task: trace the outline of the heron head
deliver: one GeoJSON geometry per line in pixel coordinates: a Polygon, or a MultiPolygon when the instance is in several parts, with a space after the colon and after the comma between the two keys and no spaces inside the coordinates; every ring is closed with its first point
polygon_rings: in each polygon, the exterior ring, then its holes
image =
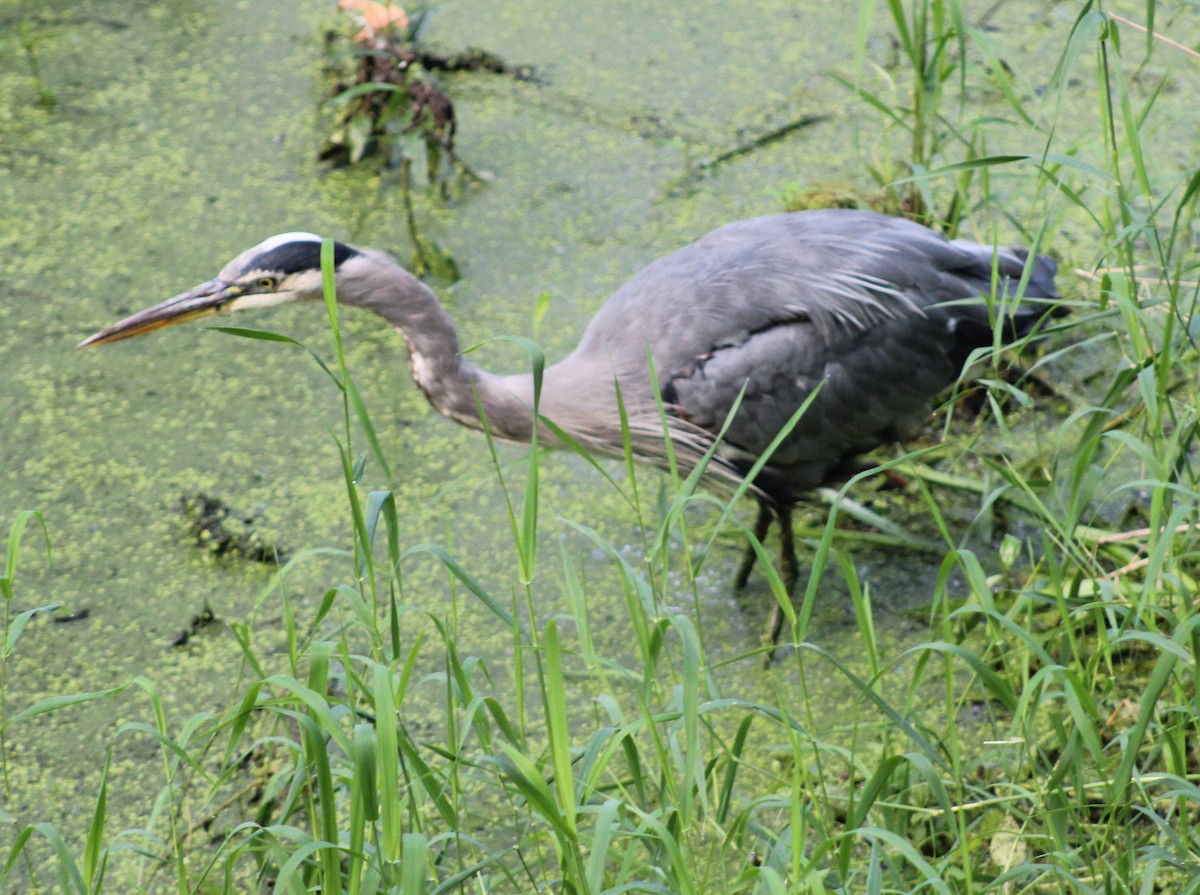
{"type": "MultiPolygon", "coordinates": [[[[322,295],[321,254],[322,238],[311,233],[291,232],[274,236],[247,250],[228,263],[217,277],[104,328],[81,342],[79,347],[104,344],[200,318],[252,308],[268,307],[285,303],[319,299],[322,295]]],[[[361,254],[357,248],[334,242],[334,270],[339,270],[346,261],[361,254]]]]}

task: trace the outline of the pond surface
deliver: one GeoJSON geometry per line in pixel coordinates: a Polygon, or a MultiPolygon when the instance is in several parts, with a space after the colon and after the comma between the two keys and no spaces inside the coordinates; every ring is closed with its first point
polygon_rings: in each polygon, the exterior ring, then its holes
{"type": "MultiPolygon", "coordinates": [[[[301,351],[187,326],[90,352],[74,350],[77,341],[120,316],[209,278],[236,253],[275,232],[309,230],[410,256],[395,179],[319,168],[322,34],[337,18],[325,2],[120,3],[92,2],[0,3],[0,303],[1,525],[23,508],[43,512],[54,552],[47,566],[29,534],[17,576],[17,610],[52,603],[87,616],[67,625],[40,618],[24,635],[7,683],[9,712],[45,696],[116,686],[141,673],[155,680],[175,724],[199,710],[219,711],[241,666],[237,645],[218,625],[173,648],[171,644],[207,606],[224,622],[251,621],[268,632],[280,612],[272,600],[255,601],[274,569],[210,556],[190,541],[175,509],[183,494],[212,493],[253,518],[266,541],[287,550],[351,546],[335,434],[341,428],[341,400],[323,372],[301,351]],[[42,108],[18,36],[32,43],[53,108],[42,108]]],[[[563,354],[606,295],[647,262],[727,221],[781,209],[788,189],[833,187],[873,191],[864,169],[880,152],[878,119],[828,76],[851,71],[857,7],[786,2],[554,4],[447,0],[436,5],[424,38],[446,51],[479,46],[538,73],[535,83],[473,73],[447,79],[459,120],[458,152],[488,180],[448,203],[418,202],[419,224],[457,260],[463,279],[440,292],[469,346],[504,334],[535,337],[553,358],[563,354]],[[807,115],[821,119],[678,186],[695,166],[807,115]],[[550,307],[538,326],[534,316],[543,292],[550,307]]],[[[368,401],[396,476],[389,484],[368,466],[366,484],[395,489],[408,543],[444,543],[488,586],[507,595],[515,562],[503,502],[483,439],[436,416],[409,381],[401,339],[373,318],[344,316],[350,368],[368,401]]],[[[143,696],[132,695],[14,730],[9,739],[10,815],[83,829],[67,797],[94,789],[102,752],[123,721],[147,717],[143,696]]],[[[593,599],[612,645],[627,641],[619,595],[604,596],[605,566],[562,520],[583,520],[615,544],[641,544],[623,500],[578,458],[559,455],[544,464],[544,536],[594,565],[593,599]]],[[[854,559],[877,601],[877,624],[902,639],[912,629],[908,610],[928,605],[938,559],[912,552],[854,549],[854,559]]],[[[1003,3],[988,25],[1032,90],[1044,88],[1076,10],[1072,4],[1030,5],[1033,13],[1003,3]]],[[[720,621],[704,632],[712,655],[736,656],[756,645],[766,608],[744,612],[728,590],[742,545],[730,538],[705,565],[700,612],[720,621]]],[[[811,636],[835,654],[859,653],[848,601],[833,577],[811,636]]],[[[329,357],[329,336],[318,308],[289,308],[235,322],[285,332],[329,357]]],[[[294,601],[311,609],[345,573],[344,559],[301,562],[285,584],[294,601]]],[[[410,598],[437,610],[449,600],[445,572],[429,563],[410,572],[410,598]]],[[[1018,217],[1030,211],[1032,172],[1013,170],[992,184],[1018,217]]],[[[158,753],[145,740],[121,738],[116,775],[132,781],[158,753]]],[[[1066,218],[1052,248],[1080,256],[1063,267],[1092,264],[1084,224],[1066,218]]],[[[468,604],[461,651],[488,653],[487,611],[468,604]]],[[[525,362],[515,347],[492,344],[475,355],[482,366],[516,371],[525,362]]],[[[537,592],[551,606],[559,599],[550,548],[537,592]]],[[[758,665],[748,660],[725,672],[752,694],[758,665]]],[[[894,49],[881,33],[870,50],[880,66],[892,64],[894,49]]],[[[902,521],[930,537],[936,529],[915,506],[902,521]]],[[[138,825],[119,812],[143,810],[132,797],[118,808],[114,828],[138,825]]],[[[500,456],[515,475],[524,453],[508,448],[500,456]]],[[[760,581],[749,598],[769,600],[760,581]]]]}

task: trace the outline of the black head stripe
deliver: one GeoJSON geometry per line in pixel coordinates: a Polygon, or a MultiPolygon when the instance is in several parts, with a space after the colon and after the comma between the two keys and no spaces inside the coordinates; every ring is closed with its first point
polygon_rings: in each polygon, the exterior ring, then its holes
{"type": "MultiPolygon", "coordinates": [[[[249,268],[266,271],[278,271],[286,275],[307,270],[315,270],[320,268],[321,242],[309,240],[286,242],[255,257],[250,263],[249,268]]],[[[340,266],[345,260],[358,254],[356,249],[335,241],[333,248],[334,262],[335,268],[340,266]]]]}

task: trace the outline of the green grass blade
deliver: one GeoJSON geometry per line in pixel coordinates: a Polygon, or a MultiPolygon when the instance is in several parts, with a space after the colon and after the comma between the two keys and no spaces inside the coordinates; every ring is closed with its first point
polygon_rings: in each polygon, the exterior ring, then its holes
{"type": "Polygon", "coordinates": [[[40,512],[26,510],[18,513],[10,527],[6,550],[5,574],[0,580],[0,597],[7,601],[11,601],[14,595],[13,586],[23,534],[30,520],[37,521],[41,528],[45,545],[45,555],[48,563],[51,558],[51,549],[49,536],[44,517],[40,512]]]}
{"type": "Polygon", "coordinates": [[[547,623],[544,644],[545,651],[544,694],[549,748],[554,770],[554,783],[561,809],[563,821],[569,831],[571,840],[577,839],[576,820],[576,802],[566,702],[567,684],[563,675],[562,656],[556,622],[551,620],[547,623]]]}
{"type": "Polygon", "coordinates": [[[380,835],[385,860],[392,862],[400,858],[403,835],[402,801],[399,797],[400,787],[399,749],[397,727],[399,720],[394,696],[392,676],[388,665],[376,664],[373,670],[372,696],[376,714],[377,741],[376,764],[381,805],[381,826],[380,835]]]}

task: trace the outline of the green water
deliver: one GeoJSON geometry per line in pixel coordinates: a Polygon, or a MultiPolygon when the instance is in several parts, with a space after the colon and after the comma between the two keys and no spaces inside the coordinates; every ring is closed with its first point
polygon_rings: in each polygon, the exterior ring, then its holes
{"type": "MultiPolygon", "coordinates": [[[[334,19],[330,3],[226,2],[218,3],[0,2],[0,419],[0,524],[25,507],[44,513],[55,553],[47,567],[30,536],[18,576],[18,609],[55,602],[89,616],[68,625],[39,620],[26,631],[8,682],[10,712],[44,696],[110,687],[143,673],[156,680],[175,724],[198,710],[220,710],[239,669],[237,644],[218,627],[175,649],[170,643],[207,604],[223,622],[255,621],[264,654],[279,650],[276,603],[255,604],[271,568],[209,557],[189,541],[174,509],[181,495],[209,491],[255,517],[265,540],[288,549],[350,546],[334,432],[342,409],[335,388],[303,352],[187,326],[98,350],[75,351],[77,341],[120,316],[209,278],[235,253],[277,231],[310,230],[409,256],[396,184],[354,172],[320,172],[321,33],[334,19]],[[18,37],[23,22],[56,107],[43,109],[18,37]]],[[[607,294],[648,261],[728,220],[780,210],[785,187],[846,186],[871,191],[863,166],[878,152],[877,120],[826,75],[850,71],[857,6],[757,2],[588,5],[446,1],[435,6],[426,40],[448,50],[477,45],[539,72],[537,84],[477,74],[452,77],[461,155],[489,179],[443,207],[419,202],[421,227],[456,258],[464,277],[442,293],[468,346],[502,333],[537,337],[552,358],[563,353],[607,294]],[[764,132],[810,114],[825,120],[716,169],[687,190],[672,189],[690,168],[764,132]],[[550,294],[549,310],[536,332],[532,320],[540,293],[550,294]]],[[[483,583],[507,598],[516,560],[484,441],[435,415],[409,382],[401,340],[372,318],[345,317],[349,364],[370,406],[396,474],[390,484],[368,467],[367,485],[393,487],[403,514],[405,543],[447,544],[483,583]]],[[[122,721],[146,717],[145,700],[131,694],[116,702],[54,715],[9,734],[10,815],[82,829],[69,797],[93,790],[102,752],[122,721]]],[[[546,573],[536,584],[541,599],[557,601],[554,545],[560,540],[593,571],[592,596],[611,646],[628,641],[618,595],[605,596],[606,566],[561,520],[584,520],[617,545],[639,543],[635,524],[623,502],[581,460],[561,455],[544,464],[546,573]]],[[[927,555],[854,550],[855,563],[871,579],[880,625],[903,638],[910,608],[926,605],[937,570],[927,555]]],[[[993,37],[1034,87],[1044,86],[1075,11],[1068,3],[1037,12],[1002,11],[991,19],[993,37]]],[[[766,608],[743,609],[728,588],[742,546],[730,539],[705,566],[700,612],[720,620],[705,632],[712,655],[735,655],[756,645],[766,608]]],[[[832,580],[812,637],[841,655],[860,653],[845,595],[832,580]]],[[[116,740],[124,797],[112,826],[136,826],[137,781],[157,751],[142,738],[116,740]]],[[[330,356],[325,322],[316,308],[293,308],[235,322],[284,332],[330,356]]],[[[312,560],[287,579],[290,596],[311,612],[326,587],[344,579],[344,562],[312,560]]],[[[441,611],[449,598],[445,572],[428,562],[411,570],[409,599],[441,611]]],[[[490,618],[462,596],[464,652],[489,652],[490,618]]],[[[996,177],[992,190],[1020,214],[1030,210],[1031,171],[996,177]]],[[[481,365],[514,371],[524,360],[512,346],[488,345],[476,354],[481,365]]],[[[1071,220],[1056,241],[1090,265],[1086,226],[1071,220]]],[[[752,693],[757,665],[746,661],[723,673],[752,693]]],[[[931,537],[935,529],[917,507],[905,521],[931,537]]],[[[881,35],[871,45],[880,65],[893,57],[881,35]]],[[[1179,81],[1164,102],[1196,94],[1179,81]]],[[[518,468],[523,452],[505,448],[501,459],[518,468]]]]}

